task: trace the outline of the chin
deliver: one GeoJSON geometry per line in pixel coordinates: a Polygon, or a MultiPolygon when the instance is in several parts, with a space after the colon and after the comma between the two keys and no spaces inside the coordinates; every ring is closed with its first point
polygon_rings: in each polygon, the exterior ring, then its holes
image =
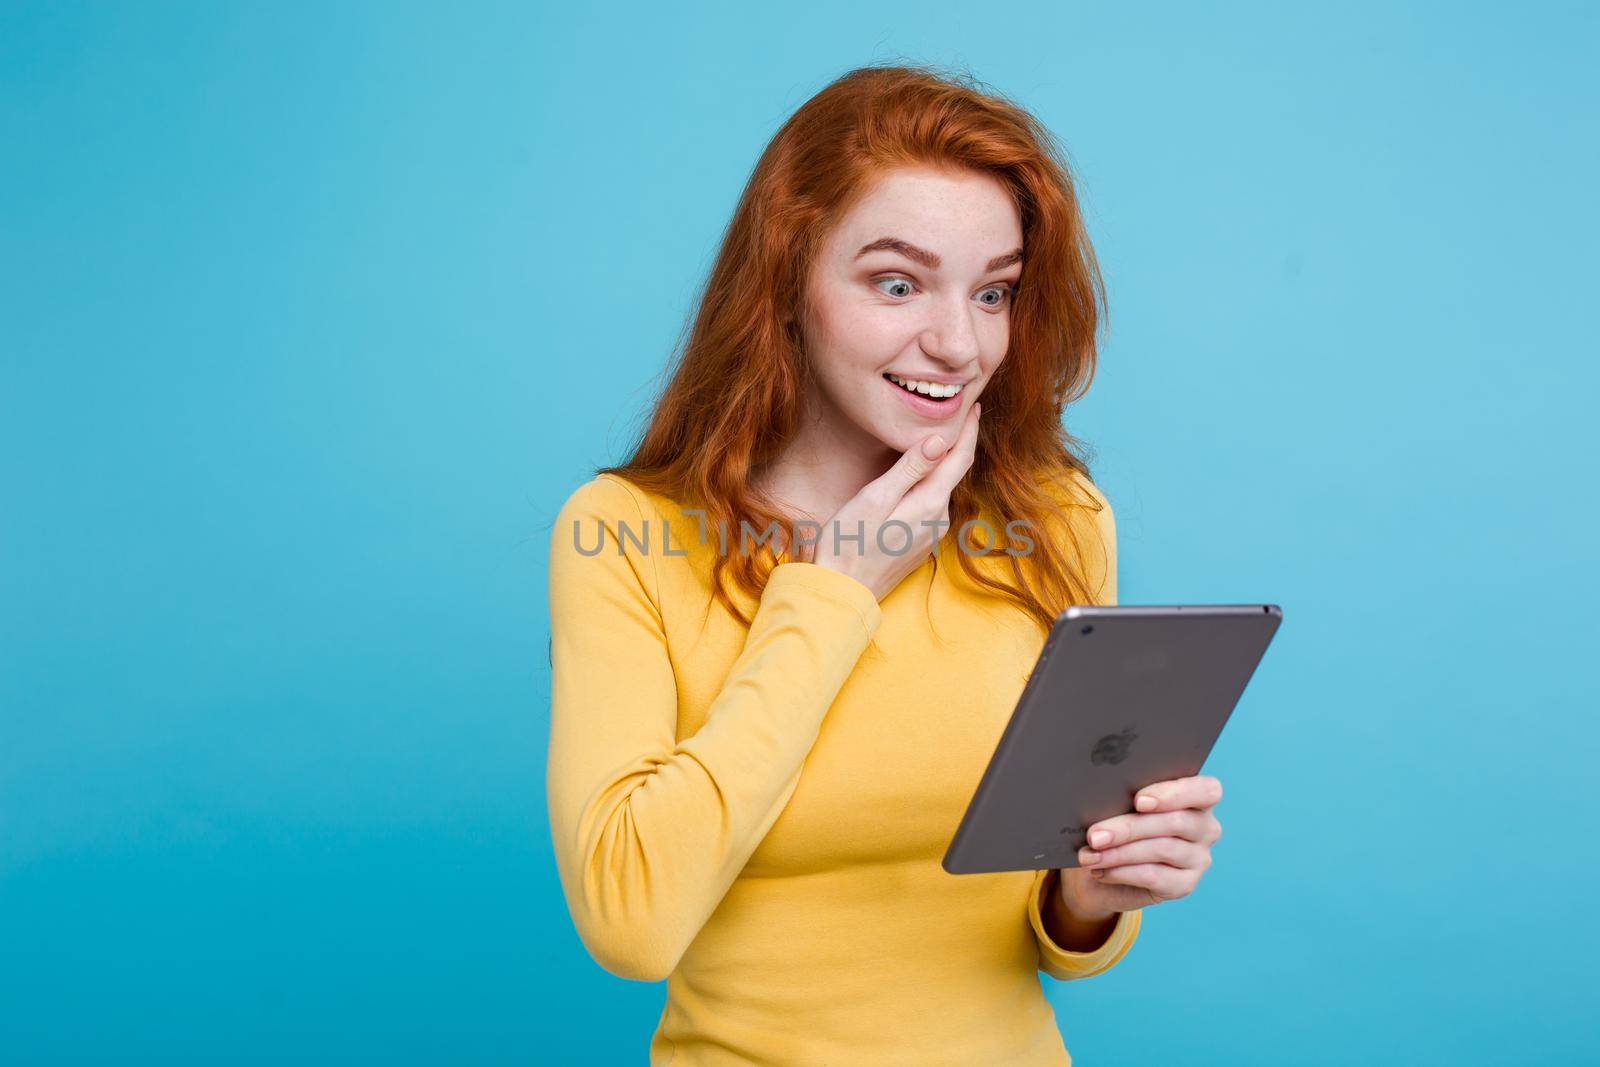
{"type": "Polygon", "coordinates": [[[915,427],[903,424],[891,416],[883,413],[875,413],[871,419],[857,424],[865,435],[876,441],[886,449],[901,453],[921,439],[915,427]]]}

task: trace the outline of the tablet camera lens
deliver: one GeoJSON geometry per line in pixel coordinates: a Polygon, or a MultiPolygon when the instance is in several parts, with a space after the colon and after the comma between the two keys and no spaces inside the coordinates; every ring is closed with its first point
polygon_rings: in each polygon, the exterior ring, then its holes
{"type": "Polygon", "coordinates": [[[1094,629],[1092,625],[1086,625],[1081,629],[1081,633],[1086,635],[1092,633],[1094,629]]]}

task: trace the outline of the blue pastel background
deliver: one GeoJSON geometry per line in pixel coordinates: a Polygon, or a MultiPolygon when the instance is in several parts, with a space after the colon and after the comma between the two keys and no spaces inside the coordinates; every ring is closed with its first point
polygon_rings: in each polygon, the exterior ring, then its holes
{"type": "Polygon", "coordinates": [[[642,1063],[664,990],[606,975],[577,942],[555,878],[543,805],[548,686],[544,565],[554,510],[596,465],[621,459],[756,154],[792,108],[848,67],[897,57],[957,64],[1035,109],[1073,153],[1112,308],[1094,389],[1068,413],[1119,516],[1124,603],[1277,601],[1287,621],[1210,764],[1227,788],[1215,865],[1193,897],[1148,911],[1141,943],[1113,973],[1048,989],[1079,1064],[1563,1064],[1596,1061],[1597,635],[1595,247],[1600,173],[1599,9],[1590,4],[1015,4],[618,6],[5,3],[0,17],[0,1061],[29,1063],[642,1063]]]}

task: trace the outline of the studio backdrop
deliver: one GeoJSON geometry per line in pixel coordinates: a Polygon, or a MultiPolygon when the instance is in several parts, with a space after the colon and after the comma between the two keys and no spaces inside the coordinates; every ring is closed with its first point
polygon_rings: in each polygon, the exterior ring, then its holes
{"type": "Polygon", "coordinates": [[[579,942],[556,876],[545,797],[550,688],[546,571],[556,509],[599,466],[621,462],[652,402],[754,159],[793,109],[848,68],[903,59],[967,72],[1037,113],[1069,152],[1108,295],[1095,382],[1064,414],[1117,514],[1122,604],[1276,602],[1287,619],[1205,769],[1227,783],[1214,864],[1193,896],[1147,910],[1138,942],[1113,971],[1081,983],[1041,978],[1075,1062],[1093,1064],[1571,1064],[1596,1061],[1597,636],[1595,253],[1600,240],[1600,20],[1590,4],[717,5],[10,3],[0,13],[0,1061],[11,1063],[643,1063],[664,989],[607,973],[579,942]]]}

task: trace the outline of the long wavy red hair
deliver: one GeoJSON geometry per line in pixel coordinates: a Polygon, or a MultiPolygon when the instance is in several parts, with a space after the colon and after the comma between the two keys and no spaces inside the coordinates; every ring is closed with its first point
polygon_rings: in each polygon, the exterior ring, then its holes
{"type": "MultiPolygon", "coordinates": [[[[923,65],[876,65],[851,70],[814,95],[789,118],[764,149],[739,199],[687,333],[666,372],[668,380],[628,461],[601,469],[688,507],[704,508],[707,527],[738,531],[741,519],[758,531],[791,521],[752,484],[752,472],[779,454],[799,423],[805,391],[813,385],[799,327],[809,267],[829,228],[887,171],[904,165],[964,169],[990,174],[1011,193],[1019,210],[1025,256],[1023,277],[1013,302],[1009,351],[984,391],[982,429],[973,466],[950,496],[951,532],[984,515],[997,519],[991,552],[1012,545],[1004,525],[1017,517],[1046,532],[1025,555],[978,556],[979,541],[953,554],[971,581],[1021,605],[1046,629],[1065,605],[1092,603],[1081,545],[1063,511],[1099,504],[1072,486],[1072,471],[1089,477],[1081,442],[1062,427],[1063,408],[1087,390],[1095,372],[1097,327],[1104,308],[1104,287],[1084,225],[1064,152],[1034,115],[971,78],[923,65]],[[1009,577],[977,563],[981,559],[1009,560],[1009,577]]],[[[723,586],[729,579],[756,597],[774,565],[797,558],[781,548],[718,554],[711,579],[716,599],[747,624],[723,586]]]]}

